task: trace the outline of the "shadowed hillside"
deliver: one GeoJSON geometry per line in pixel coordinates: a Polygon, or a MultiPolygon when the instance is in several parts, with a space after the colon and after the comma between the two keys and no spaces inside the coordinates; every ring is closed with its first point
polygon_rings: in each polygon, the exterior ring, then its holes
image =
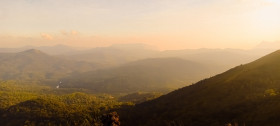
{"type": "Polygon", "coordinates": [[[227,123],[234,123],[245,124],[251,126],[261,125],[262,126],[275,126],[280,124],[278,119],[280,110],[280,97],[279,93],[280,89],[280,51],[275,52],[248,64],[236,67],[224,73],[208,79],[203,80],[195,84],[172,92],[157,99],[137,105],[130,113],[124,113],[120,114],[126,122],[125,125],[184,125],[192,126],[205,125],[211,125],[215,126],[220,125],[224,125],[227,123]]]}

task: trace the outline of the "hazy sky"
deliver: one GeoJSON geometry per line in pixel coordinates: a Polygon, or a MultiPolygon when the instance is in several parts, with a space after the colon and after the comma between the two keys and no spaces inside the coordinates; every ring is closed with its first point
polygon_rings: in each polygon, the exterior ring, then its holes
{"type": "Polygon", "coordinates": [[[201,48],[251,48],[263,41],[280,41],[280,0],[0,0],[0,47],[10,47],[30,45],[41,46],[61,44],[73,46],[88,47],[104,46],[121,43],[144,43],[164,49],[201,48]]]}

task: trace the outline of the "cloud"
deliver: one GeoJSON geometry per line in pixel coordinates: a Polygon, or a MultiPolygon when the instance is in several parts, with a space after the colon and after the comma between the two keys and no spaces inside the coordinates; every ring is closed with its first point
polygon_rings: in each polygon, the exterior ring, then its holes
{"type": "Polygon", "coordinates": [[[49,40],[53,40],[53,36],[50,35],[45,33],[41,33],[41,37],[44,39],[49,40]]]}
{"type": "Polygon", "coordinates": [[[68,32],[61,30],[63,31],[60,31],[61,34],[65,36],[68,36],[68,32]]]}
{"type": "Polygon", "coordinates": [[[73,30],[70,32],[72,33],[70,34],[75,36],[79,34],[79,32],[74,30],[73,30]]]}
{"type": "Polygon", "coordinates": [[[79,35],[79,32],[75,30],[70,30],[72,31],[67,32],[69,31],[60,31],[60,33],[64,36],[69,36],[67,37],[71,36],[75,36],[79,35]]]}

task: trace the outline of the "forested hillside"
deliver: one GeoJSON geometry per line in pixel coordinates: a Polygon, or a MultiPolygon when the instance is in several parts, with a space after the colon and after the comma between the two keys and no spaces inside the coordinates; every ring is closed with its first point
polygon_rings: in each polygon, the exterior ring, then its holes
{"type": "Polygon", "coordinates": [[[134,104],[127,102],[117,102],[117,99],[110,95],[102,94],[89,94],[81,92],[74,91],[61,89],[54,89],[47,86],[39,85],[35,83],[20,81],[0,81],[0,124],[3,126],[21,126],[25,125],[30,126],[57,126],[61,125],[66,126],[80,125],[89,126],[97,126],[101,125],[101,115],[109,112],[114,109],[120,108],[122,106],[130,106],[134,104]]]}
{"type": "Polygon", "coordinates": [[[220,125],[224,125],[227,123],[238,123],[239,125],[260,126],[276,126],[280,123],[278,119],[279,115],[280,95],[279,96],[280,86],[280,51],[275,52],[246,65],[241,65],[229,70],[226,72],[211,78],[202,80],[195,84],[174,91],[157,99],[137,105],[129,113],[127,110],[122,112],[123,120],[126,122],[122,124],[129,126],[134,125],[186,125],[190,126],[211,125],[215,126],[220,125]]]}

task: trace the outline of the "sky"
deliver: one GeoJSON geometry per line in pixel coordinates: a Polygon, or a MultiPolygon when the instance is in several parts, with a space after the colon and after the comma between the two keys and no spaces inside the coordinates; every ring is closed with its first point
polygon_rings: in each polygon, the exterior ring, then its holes
{"type": "Polygon", "coordinates": [[[80,47],[93,47],[108,46],[114,44],[144,43],[158,48],[163,50],[168,49],[184,49],[207,48],[236,48],[247,49],[252,48],[262,42],[274,42],[280,40],[280,0],[0,0],[0,47],[44,46],[50,46],[59,44],[80,47]]]}

